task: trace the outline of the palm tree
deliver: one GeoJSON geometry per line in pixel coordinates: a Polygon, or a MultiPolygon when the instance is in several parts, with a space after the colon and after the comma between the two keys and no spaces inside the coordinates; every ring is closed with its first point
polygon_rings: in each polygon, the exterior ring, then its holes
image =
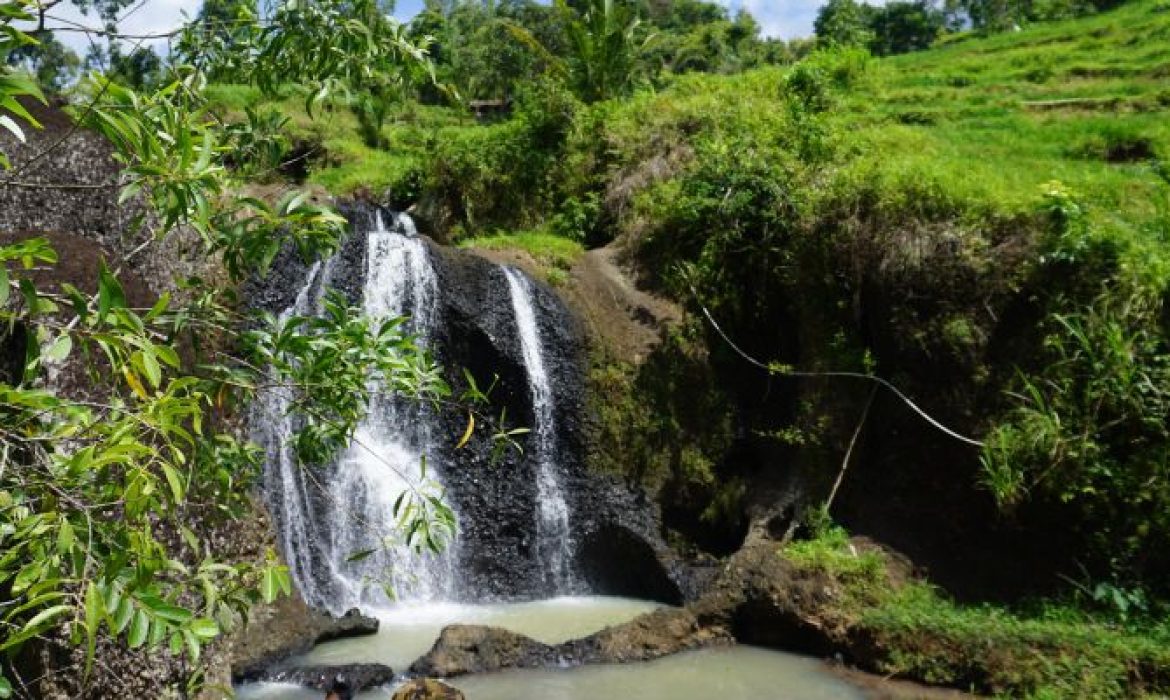
{"type": "Polygon", "coordinates": [[[587,102],[601,101],[626,93],[636,84],[640,70],[638,54],[650,37],[639,41],[640,21],[629,3],[616,0],[585,0],[586,10],[580,16],[569,7],[564,0],[557,0],[557,5],[566,15],[566,29],[572,54],[570,60],[572,81],[579,97],[587,102]]]}

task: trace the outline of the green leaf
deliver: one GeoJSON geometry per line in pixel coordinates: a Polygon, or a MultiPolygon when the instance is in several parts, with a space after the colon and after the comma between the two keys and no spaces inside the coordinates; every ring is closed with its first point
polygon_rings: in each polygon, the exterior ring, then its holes
{"type": "Polygon", "coordinates": [[[171,294],[167,291],[158,299],[147,314],[145,320],[149,322],[154,320],[168,309],[171,299],[171,294]]]}
{"type": "Polygon", "coordinates": [[[113,308],[126,308],[126,299],[122,286],[109,270],[103,260],[100,265],[99,276],[99,320],[104,321],[109,311],[113,308]]]}
{"type": "Polygon", "coordinates": [[[191,661],[196,663],[200,657],[200,653],[201,647],[199,639],[191,632],[185,629],[182,633],[183,638],[186,643],[188,653],[191,661]]]}
{"type": "Polygon", "coordinates": [[[68,520],[62,519],[58,532],[57,545],[58,552],[62,554],[67,554],[72,550],[75,540],[74,532],[72,527],[68,520]]]}
{"type": "Polygon", "coordinates": [[[98,590],[94,581],[90,580],[87,585],[85,596],[85,617],[86,659],[84,677],[88,678],[92,669],[92,665],[96,650],[96,641],[98,629],[102,619],[105,615],[104,601],[98,590]]]}
{"type": "Polygon", "coordinates": [[[43,351],[42,357],[50,361],[61,362],[67,358],[72,349],[73,343],[70,335],[67,333],[58,337],[48,348],[43,351]]]}
{"type": "Polygon", "coordinates": [[[372,548],[359,551],[349,555],[346,559],[347,562],[355,562],[364,560],[375,553],[377,549],[372,548]]]}
{"type": "Polygon", "coordinates": [[[4,306],[8,301],[10,294],[10,281],[8,272],[6,266],[0,263],[0,307],[4,306]]]}
{"type": "Polygon", "coordinates": [[[150,625],[150,618],[144,610],[138,609],[135,613],[131,624],[127,642],[131,648],[137,648],[143,645],[148,637],[150,625]]]}
{"type": "Polygon", "coordinates": [[[149,346],[141,352],[141,360],[143,372],[146,376],[152,387],[158,388],[161,382],[161,369],[157,358],[152,346],[149,346]]]}
{"type": "Polygon", "coordinates": [[[73,606],[68,604],[58,604],[45,609],[40,612],[28,621],[22,628],[22,632],[46,628],[50,622],[73,610],[73,606]]]}
{"type": "Polygon", "coordinates": [[[271,603],[275,601],[279,593],[280,587],[276,572],[277,567],[269,567],[263,570],[260,583],[260,590],[261,596],[265,603],[271,603]]]}
{"type": "Polygon", "coordinates": [[[173,504],[179,504],[183,503],[185,496],[185,488],[182,480],[175,468],[169,464],[163,464],[162,469],[171,491],[172,499],[173,504]]]}
{"type": "Polygon", "coordinates": [[[152,610],[159,619],[182,624],[187,622],[192,619],[193,614],[187,609],[171,605],[164,604],[162,605],[152,606],[152,610]]]}
{"type": "Polygon", "coordinates": [[[0,674],[0,700],[6,700],[12,697],[12,687],[9,681],[0,674]]]}
{"type": "Polygon", "coordinates": [[[220,632],[219,626],[215,621],[208,618],[199,618],[192,621],[189,628],[192,633],[200,640],[207,641],[215,638],[220,632]]]}
{"type": "Polygon", "coordinates": [[[120,600],[116,611],[113,617],[113,622],[112,626],[115,633],[120,634],[124,632],[134,616],[135,612],[135,608],[129,596],[125,596],[120,600]]]}

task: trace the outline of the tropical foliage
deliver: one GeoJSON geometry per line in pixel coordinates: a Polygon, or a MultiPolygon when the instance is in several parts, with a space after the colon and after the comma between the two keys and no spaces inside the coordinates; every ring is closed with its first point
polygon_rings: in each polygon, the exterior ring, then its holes
{"type": "MultiPolygon", "coordinates": [[[[346,222],[295,190],[272,202],[243,195],[239,177],[276,166],[270,144],[283,121],[259,117],[228,128],[205,108],[207,73],[249,82],[272,94],[291,80],[303,86],[308,111],[335,94],[378,94],[400,83],[404,74],[428,74],[424,53],[369,2],[282,3],[263,24],[243,9],[233,14],[233,31],[225,36],[209,15],[182,30],[176,56],[148,82],[117,72],[89,74],[75,91],[77,121],[107,137],[123,167],[120,198],[147,204],[151,216],[139,220],[156,240],[192,230],[200,241],[196,256],[221,260],[230,284],[192,279],[144,306],[133,306],[115,270],[101,266],[96,294],[69,285],[37,286],[38,273],[57,262],[57,253],[43,237],[0,246],[0,313],[6,345],[22,347],[21,358],[0,380],[0,654],[10,659],[30,643],[64,632],[87,649],[86,674],[100,634],[120,638],[131,647],[164,645],[194,663],[203,645],[244,616],[252,603],[290,592],[289,575],[272,553],[263,561],[220,561],[216,550],[191,527],[192,518],[229,521],[248,513],[248,489],[261,457],[242,432],[235,411],[264,392],[285,392],[304,425],[294,448],[307,469],[324,462],[350,439],[370,400],[370,377],[383,379],[377,385],[424,400],[450,400],[436,367],[402,332],[397,319],[366,319],[335,298],[320,317],[258,317],[236,309],[233,284],[266,271],[279,250],[290,248],[309,258],[335,249],[346,222]],[[95,388],[80,392],[53,378],[70,376],[95,388]],[[322,53],[314,50],[327,42],[343,50],[322,53]]],[[[25,105],[43,99],[37,83],[7,67],[12,53],[37,41],[16,24],[34,17],[24,0],[0,3],[0,126],[18,140],[38,125],[25,105]]],[[[420,547],[440,548],[451,533],[450,511],[430,493],[416,490],[401,506],[420,547]]],[[[0,666],[0,698],[11,695],[16,678],[5,663],[0,666]]],[[[0,173],[0,187],[25,165],[0,173]]]]}

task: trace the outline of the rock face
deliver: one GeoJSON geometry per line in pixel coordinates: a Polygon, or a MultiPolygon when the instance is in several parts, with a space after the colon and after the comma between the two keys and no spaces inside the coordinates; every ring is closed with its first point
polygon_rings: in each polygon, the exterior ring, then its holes
{"type": "Polygon", "coordinates": [[[309,608],[298,596],[281,598],[274,606],[263,611],[263,615],[230,637],[231,648],[228,657],[233,682],[238,682],[265,679],[270,669],[279,669],[278,663],[290,657],[308,651],[314,644],[336,639],[376,634],[379,624],[377,619],[366,617],[354,610],[339,618],[309,608]]]}
{"type": "MultiPolygon", "coordinates": [[[[557,295],[538,281],[531,286],[545,365],[556,401],[554,419],[558,450],[555,461],[570,514],[578,578],[592,592],[636,596],[678,605],[690,588],[686,570],[661,539],[656,506],[615,478],[593,474],[584,462],[587,436],[584,400],[584,365],[582,328],[557,295]]],[[[449,410],[440,414],[435,436],[450,435],[428,455],[431,464],[440,464],[448,497],[460,517],[460,543],[455,556],[460,582],[454,596],[467,600],[528,599],[566,592],[553,589],[537,550],[536,526],[537,498],[536,460],[511,452],[493,463],[490,440],[476,440],[463,449],[454,448],[468,421],[463,411],[449,410]]],[[[506,413],[509,426],[533,426],[535,420],[525,365],[505,275],[499,266],[467,251],[429,245],[440,291],[431,346],[457,396],[466,386],[463,369],[473,374],[482,389],[492,384],[490,413],[506,413]]],[[[358,204],[340,206],[355,233],[343,240],[328,283],[355,304],[360,303],[367,262],[365,231],[372,229],[378,209],[358,204]]],[[[278,257],[268,278],[251,282],[242,295],[253,307],[276,313],[290,306],[307,279],[309,266],[289,250],[278,257]]],[[[393,214],[382,211],[383,220],[389,222],[393,214]]]]}
{"type": "Polygon", "coordinates": [[[415,679],[407,682],[396,690],[391,700],[465,700],[464,694],[458,689],[434,679],[427,678],[425,679],[415,679]]]}
{"type": "Polygon", "coordinates": [[[703,627],[693,613],[680,609],[663,609],[643,615],[628,623],[611,627],[589,636],[556,645],[548,645],[508,630],[486,626],[452,625],[444,629],[431,651],[412,664],[410,672],[422,675],[447,677],[517,668],[558,667],[585,664],[624,663],[647,661],[688,650],[731,643],[731,638],[720,628],[703,627]]]}
{"type": "Polygon", "coordinates": [[[0,175],[0,181],[16,180],[20,184],[0,185],[0,231],[50,231],[75,234],[94,240],[112,249],[117,249],[129,230],[131,221],[143,209],[132,201],[123,205],[118,202],[120,165],[113,159],[113,148],[102,136],[84,129],[73,130],[71,119],[60,109],[28,100],[23,103],[45,128],[24,130],[28,141],[22,143],[6,131],[0,132],[0,145],[10,158],[15,168],[0,175]],[[35,186],[40,183],[77,186],[70,189],[52,189],[35,186]],[[67,139],[56,147],[51,147],[67,135],[67,139]],[[27,162],[29,171],[22,172],[27,162]]]}

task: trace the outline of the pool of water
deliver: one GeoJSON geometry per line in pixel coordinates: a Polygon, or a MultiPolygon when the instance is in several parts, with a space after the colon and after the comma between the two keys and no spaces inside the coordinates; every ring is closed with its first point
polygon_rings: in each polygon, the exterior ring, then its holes
{"type": "Polygon", "coordinates": [[[533,602],[485,604],[415,604],[373,612],[381,620],[377,635],[339,640],[319,645],[309,653],[295,660],[296,665],[338,664],[366,662],[387,664],[397,672],[404,672],[413,661],[430,650],[443,627],[456,623],[485,625],[505,628],[551,645],[589,635],[608,626],[623,623],[661,606],[657,603],[615,597],[590,596],[586,597],[562,597],[533,602]]]}
{"type": "MultiPolygon", "coordinates": [[[[858,689],[837,677],[816,660],[758,648],[738,646],[685,653],[647,663],[592,666],[568,669],[520,670],[470,676],[451,680],[473,700],[592,700],[605,697],[634,697],[644,700],[751,700],[787,697],[805,700],[854,700],[864,697],[858,689]]],[[[430,649],[443,626],[456,623],[492,625],[509,629],[551,644],[585,636],[610,625],[619,624],[660,606],[656,603],[611,597],[565,597],[533,602],[474,605],[449,604],[415,605],[378,612],[381,625],[378,635],[328,642],[294,661],[301,665],[373,662],[386,664],[403,672],[412,661],[430,649]]],[[[237,687],[237,697],[243,700],[320,700],[324,694],[288,684],[260,683],[237,687]]],[[[363,700],[384,699],[392,695],[391,687],[368,690],[357,697],[363,700]]]]}

